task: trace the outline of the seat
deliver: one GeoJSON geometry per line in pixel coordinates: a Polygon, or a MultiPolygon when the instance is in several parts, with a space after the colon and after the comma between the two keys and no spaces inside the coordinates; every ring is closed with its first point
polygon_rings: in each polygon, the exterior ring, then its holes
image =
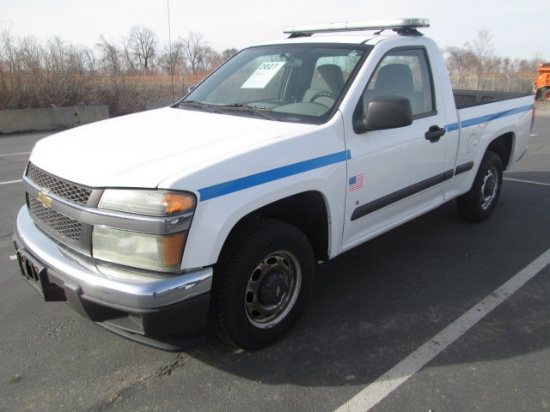
{"type": "Polygon", "coordinates": [[[384,66],[380,69],[376,80],[374,89],[377,95],[396,96],[400,96],[407,97],[414,93],[414,82],[411,70],[406,64],[389,64],[384,66]]]}
{"type": "Polygon", "coordinates": [[[344,80],[342,70],[338,65],[330,64],[326,64],[316,67],[311,83],[310,87],[304,94],[302,101],[305,102],[314,102],[322,104],[328,107],[333,105],[335,100],[342,90],[344,84],[344,80]]]}
{"type": "Polygon", "coordinates": [[[414,89],[414,81],[412,72],[409,66],[404,64],[395,63],[382,66],[378,72],[372,93],[368,93],[368,101],[363,101],[366,108],[369,100],[376,96],[400,96],[409,99],[414,114],[422,112],[421,107],[421,103],[414,89]]]}

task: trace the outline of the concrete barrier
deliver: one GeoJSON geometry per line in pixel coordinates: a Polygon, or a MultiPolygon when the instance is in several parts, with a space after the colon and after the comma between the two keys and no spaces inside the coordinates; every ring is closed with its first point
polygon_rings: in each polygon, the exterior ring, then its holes
{"type": "Polygon", "coordinates": [[[175,103],[172,101],[163,101],[161,102],[150,102],[146,103],[146,110],[148,111],[170,106],[171,105],[175,103]]]}
{"type": "Polygon", "coordinates": [[[0,133],[8,133],[34,131],[43,131],[75,127],[81,125],[109,118],[109,113],[107,105],[91,106],[56,107],[40,109],[6,110],[0,110],[0,133]]]}

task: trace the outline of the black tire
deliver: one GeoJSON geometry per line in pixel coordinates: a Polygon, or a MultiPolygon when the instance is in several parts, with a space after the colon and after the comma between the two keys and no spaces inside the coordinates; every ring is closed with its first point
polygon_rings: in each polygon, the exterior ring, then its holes
{"type": "Polygon", "coordinates": [[[542,94],[542,100],[545,101],[550,101],[550,89],[546,89],[542,94]]]}
{"type": "Polygon", "coordinates": [[[250,350],[260,349],[272,343],[290,329],[299,316],[310,292],[314,276],[315,262],[313,250],[305,234],[294,226],[278,220],[261,219],[247,225],[235,235],[230,238],[219,262],[215,268],[215,280],[213,285],[210,312],[210,324],[215,333],[224,341],[235,347],[250,350]]]}
{"type": "Polygon", "coordinates": [[[458,211],[462,217],[471,222],[480,222],[489,218],[498,201],[502,185],[503,168],[501,159],[498,155],[491,151],[487,151],[483,158],[473,184],[469,192],[457,198],[456,202],[458,211]]]}

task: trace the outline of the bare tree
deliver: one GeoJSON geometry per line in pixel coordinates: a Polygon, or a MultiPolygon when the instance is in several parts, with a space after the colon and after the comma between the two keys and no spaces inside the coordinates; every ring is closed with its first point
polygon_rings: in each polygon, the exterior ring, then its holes
{"type": "Polygon", "coordinates": [[[218,67],[224,63],[236,54],[237,54],[238,50],[234,48],[226,49],[220,53],[208,47],[207,46],[205,56],[205,63],[206,61],[205,70],[212,70],[218,67]]]}
{"type": "Polygon", "coordinates": [[[144,26],[133,26],[126,43],[127,51],[127,57],[132,66],[139,70],[148,70],[152,68],[154,64],[154,60],[158,43],[158,39],[154,32],[144,26]]]}
{"type": "Polygon", "coordinates": [[[183,52],[192,74],[196,75],[204,68],[205,58],[205,52],[208,45],[204,39],[204,35],[197,33],[193,32],[189,32],[188,37],[180,40],[183,46],[183,52]]]}
{"type": "Polygon", "coordinates": [[[19,41],[18,48],[18,58],[22,61],[24,69],[35,74],[39,73],[42,65],[42,49],[35,36],[27,36],[19,41]]]}
{"type": "Polygon", "coordinates": [[[466,43],[466,48],[474,54],[478,60],[477,75],[480,76],[489,72],[494,69],[494,59],[493,55],[494,51],[493,40],[493,36],[488,29],[485,28],[478,30],[476,38],[470,43],[466,43]]]}
{"type": "Polygon", "coordinates": [[[104,70],[110,74],[115,76],[121,74],[122,70],[122,65],[123,53],[121,49],[117,47],[114,43],[110,42],[102,35],[99,37],[99,41],[96,45],[96,47],[99,51],[100,55],[100,59],[103,64],[104,70]]]}
{"type": "Polygon", "coordinates": [[[19,102],[15,91],[20,89],[21,85],[21,77],[20,73],[21,67],[21,62],[17,55],[16,41],[11,28],[5,25],[0,32],[0,109],[19,107],[19,102]]]}
{"type": "Polygon", "coordinates": [[[479,65],[479,61],[476,55],[471,51],[465,48],[453,47],[448,47],[443,50],[445,54],[448,54],[446,61],[447,67],[450,73],[450,74],[463,75],[468,75],[476,73],[479,65]]]}
{"type": "Polygon", "coordinates": [[[169,74],[183,74],[185,66],[185,62],[183,50],[183,43],[180,41],[176,41],[171,46],[166,45],[158,61],[160,66],[163,71],[169,74]]]}
{"type": "Polygon", "coordinates": [[[223,60],[222,63],[228,60],[239,52],[238,51],[236,48],[230,48],[228,49],[224,49],[226,50],[222,51],[221,56],[223,60]]]}
{"type": "Polygon", "coordinates": [[[17,56],[17,51],[16,40],[15,36],[10,28],[4,27],[0,33],[0,40],[1,44],[0,55],[0,60],[3,66],[8,72],[13,73],[20,71],[20,61],[17,56]]]}
{"type": "Polygon", "coordinates": [[[81,51],[81,57],[85,73],[89,73],[94,75],[97,74],[98,68],[97,63],[97,58],[92,49],[84,48],[81,51]]]}

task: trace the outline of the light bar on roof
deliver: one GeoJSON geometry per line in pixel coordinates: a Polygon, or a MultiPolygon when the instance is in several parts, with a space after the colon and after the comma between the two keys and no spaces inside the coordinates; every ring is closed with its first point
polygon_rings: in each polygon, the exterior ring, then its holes
{"type": "Polygon", "coordinates": [[[342,32],[352,31],[375,30],[393,29],[394,30],[407,30],[422,27],[429,27],[430,23],[429,19],[419,18],[408,18],[404,19],[397,19],[366,22],[354,22],[334,23],[314,25],[297,26],[287,27],[283,30],[285,34],[298,34],[307,35],[315,33],[342,32]]]}

